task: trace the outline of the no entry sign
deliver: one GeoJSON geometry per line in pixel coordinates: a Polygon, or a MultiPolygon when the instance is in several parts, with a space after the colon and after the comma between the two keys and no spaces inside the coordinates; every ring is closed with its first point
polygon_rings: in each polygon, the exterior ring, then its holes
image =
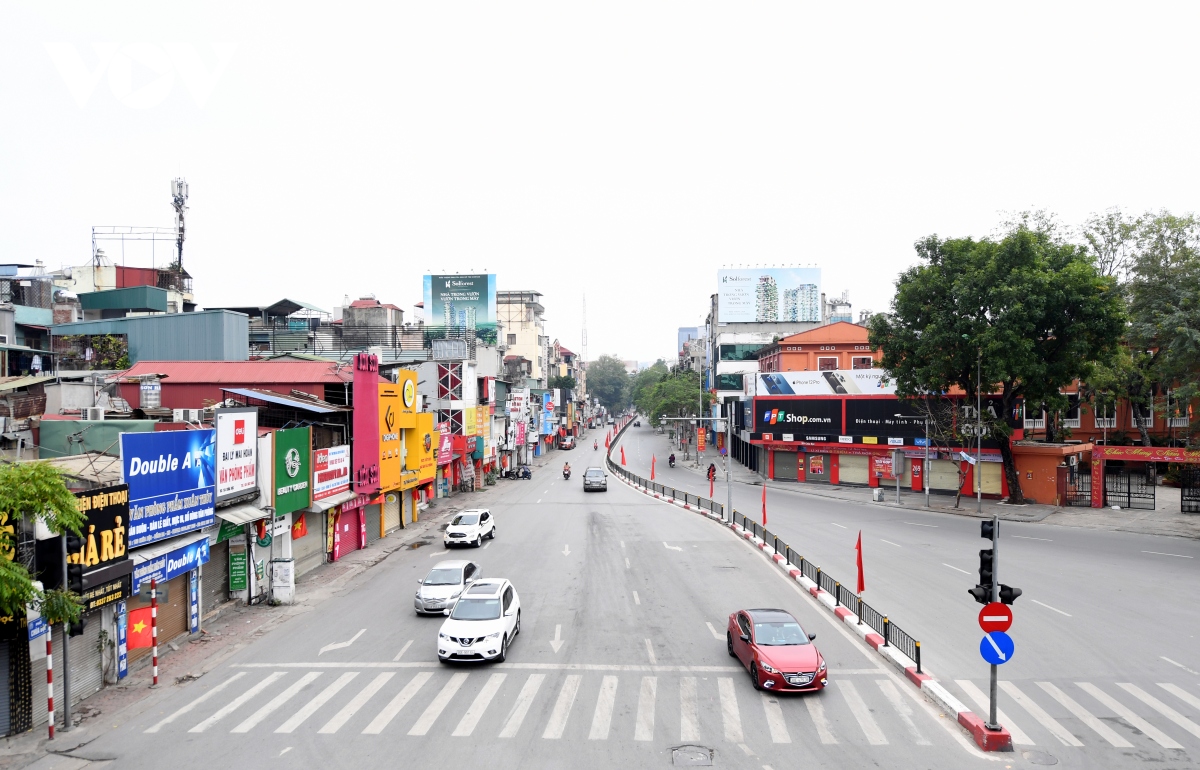
{"type": "Polygon", "coordinates": [[[984,606],[980,612],[978,618],[980,627],[985,633],[1000,632],[1005,632],[1011,627],[1013,620],[1012,612],[1009,606],[997,602],[993,602],[984,606]]]}

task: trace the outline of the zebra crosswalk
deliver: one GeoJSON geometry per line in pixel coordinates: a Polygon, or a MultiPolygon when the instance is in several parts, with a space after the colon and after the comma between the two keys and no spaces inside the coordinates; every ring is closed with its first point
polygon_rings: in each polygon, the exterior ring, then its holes
{"type": "MultiPolygon", "coordinates": [[[[1001,703],[1012,704],[1015,708],[997,708],[997,720],[1010,731],[1016,747],[1033,746],[1083,748],[1094,746],[1128,749],[1153,748],[1175,750],[1200,749],[1200,728],[1200,697],[1174,683],[1158,683],[1143,686],[1127,682],[1108,681],[1101,684],[1086,681],[1056,682],[1036,680],[1032,682],[999,681],[1001,703]]],[[[955,680],[956,684],[979,713],[985,714],[989,706],[988,699],[979,685],[969,680],[955,680]]]]}
{"type": "Polygon", "coordinates": [[[507,740],[520,736],[550,741],[719,742],[740,745],[750,742],[888,745],[896,741],[929,747],[938,733],[933,717],[916,706],[916,701],[882,671],[841,678],[822,693],[799,696],[754,691],[747,677],[721,674],[697,675],[655,672],[581,673],[558,670],[533,672],[491,669],[433,671],[275,670],[237,671],[143,729],[147,733],[226,731],[235,735],[268,731],[279,733],[391,735],[404,739],[483,736],[507,740]]]}

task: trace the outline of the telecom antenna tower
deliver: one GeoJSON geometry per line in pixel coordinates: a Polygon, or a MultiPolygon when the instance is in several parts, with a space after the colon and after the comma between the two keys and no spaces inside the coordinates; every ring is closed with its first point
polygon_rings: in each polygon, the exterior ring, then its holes
{"type": "Polygon", "coordinates": [[[188,185],[184,178],[180,177],[171,180],[172,204],[176,212],[176,236],[178,268],[181,272],[183,268],[182,260],[183,246],[185,238],[185,213],[188,209],[186,204],[188,197],[188,185]]]}
{"type": "Polygon", "coordinates": [[[587,355],[587,337],[586,314],[586,293],[583,294],[582,309],[583,313],[582,332],[582,362],[585,367],[588,360],[587,355]]]}

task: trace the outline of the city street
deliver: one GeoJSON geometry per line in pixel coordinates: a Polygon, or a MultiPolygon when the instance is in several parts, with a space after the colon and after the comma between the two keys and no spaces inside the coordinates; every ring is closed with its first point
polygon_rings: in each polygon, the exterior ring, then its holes
{"type": "Polygon", "coordinates": [[[988,763],[964,732],[754,551],[715,524],[640,495],[610,476],[608,493],[583,494],[580,477],[586,454],[576,451],[577,473],[566,483],[550,464],[529,481],[503,481],[502,504],[494,505],[498,536],[482,548],[446,553],[439,540],[425,547],[397,552],[339,596],[281,626],[197,681],[165,689],[116,717],[116,727],[77,753],[83,757],[115,757],[120,768],[198,767],[250,762],[258,767],[357,767],[382,765],[399,752],[414,766],[479,763],[494,767],[631,766],[671,765],[671,748],[687,744],[715,751],[714,766],[783,768],[810,761],[822,766],[963,767],[988,763]],[[521,631],[504,664],[442,666],[436,660],[435,640],[441,617],[415,617],[411,599],[418,579],[445,557],[478,559],[486,576],[511,578],[523,607],[521,631]],[[790,609],[816,638],[830,666],[830,687],[822,693],[798,697],[758,693],[725,652],[725,624],[732,609],[763,606],[790,609]]]}

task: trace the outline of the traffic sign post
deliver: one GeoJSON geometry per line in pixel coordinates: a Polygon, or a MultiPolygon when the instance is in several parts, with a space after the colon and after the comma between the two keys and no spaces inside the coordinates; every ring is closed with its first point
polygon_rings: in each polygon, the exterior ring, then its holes
{"type": "MultiPolygon", "coordinates": [[[[981,641],[980,646],[981,656],[992,665],[992,674],[994,683],[996,674],[996,666],[1001,665],[1011,660],[1014,652],[1015,644],[1009,635],[1000,631],[995,631],[986,634],[981,641]]],[[[998,729],[990,726],[989,729],[998,729]]]]}
{"type": "Polygon", "coordinates": [[[991,602],[983,607],[978,618],[980,627],[985,633],[998,632],[1005,632],[1011,627],[1013,620],[1011,609],[1006,605],[996,602],[991,602]]]}

